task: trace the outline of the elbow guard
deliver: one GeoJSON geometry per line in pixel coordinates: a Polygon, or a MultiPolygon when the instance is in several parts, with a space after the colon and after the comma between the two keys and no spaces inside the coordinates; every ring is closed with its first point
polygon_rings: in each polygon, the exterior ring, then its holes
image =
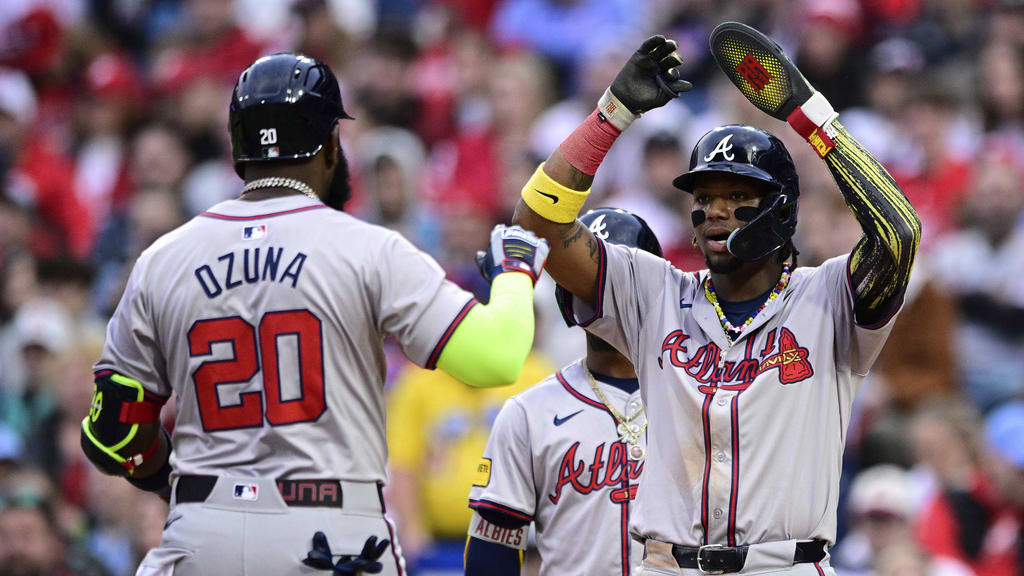
{"type": "Polygon", "coordinates": [[[147,394],[139,382],[111,371],[104,371],[97,374],[94,381],[94,393],[89,414],[81,422],[81,445],[85,454],[100,470],[109,475],[132,476],[135,468],[154,455],[160,447],[159,433],[148,447],[137,453],[125,457],[120,452],[131,445],[138,435],[140,425],[157,423],[164,400],[147,394]]]}

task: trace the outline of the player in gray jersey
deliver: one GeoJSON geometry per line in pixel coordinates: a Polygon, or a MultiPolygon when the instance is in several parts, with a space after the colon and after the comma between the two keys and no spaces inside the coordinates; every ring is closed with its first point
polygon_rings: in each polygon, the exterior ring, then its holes
{"type": "MultiPolygon", "coordinates": [[[[536,526],[541,576],[627,576],[637,570],[642,557],[642,546],[631,539],[628,528],[630,511],[644,463],[647,442],[646,427],[635,371],[629,360],[600,338],[587,334],[587,356],[507,401],[495,421],[470,497],[470,506],[475,511],[469,527],[465,576],[519,576],[530,521],[536,526]],[[582,533],[586,533],[587,545],[566,546],[582,533]]],[[[604,241],[645,251],[660,257],[662,252],[655,235],[641,218],[622,210],[603,208],[585,213],[579,220],[604,241]]],[[[575,325],[570,299],[560,286],[555,295],[568,325],[575,325]]]]}
{"type": "Polygon", "coordinates": [[[108,329],[102,356],[96,364],[93,406],[82,424],[82,448],[98,469],[168,498],[171,508],[160,546],[146,554],[138,575],[209,574],[253,575],[403,573],[401,553],[385,515],[381,487],[387,478],[383,389],[386,370],[382,341],[392,335],[412,361],[428,369],[437,367],[472,386],[504,385],[515,381],[533,342],[532,289],[546,257],[546,243],[519,228],[496,227],[490,239],[492,290],[486,307],[446,279],[439,265],[395,232],[360,221],[340,211],[348,194],[348,175],[339,137],[339,120],[346,118],[337,81],[327,65],[299,54],[279,54],[259,59],[240,75],[231,100],[230,127],[236,171],[246,182],[240,197],[220,203],[155,242],[138,258],[108,329]],[[173,393],[177,398],[173,440],[158,424],[159,409],[173,393]]]}
{"type": "Polygon", "coordinates": [[[647,40],[622,69],[594,111],[538,169],[525,187],[513,221],[548,239],[552,247],[547,271],[571,293],[579,323],[626,355],[635,365],[649,426],[647,456],[631,519],[631,533],[645,545],[641,574],[759,573],[834,574],[827,551],[836,538],[836,510],[843,448],[854,396],[886,339],[908,283],[921,232],[918,215],[884,168],[842,127],[824,95],[815,92],[776,44],[749,26],[725,22],[711,33],[711,51],[725,73],[752,103],[777,119],[786,120],[823,159],[864,233],[852,252],[813,268],[798,268],[792,238],[797,222],[799,187],[795,166],[785,146],[772,134],[747,126],[723,126],[710,131],[694,146],[689,171],[674,182],[691,195],[695,242],[705,256],[708,269],[685,273],[653,255],[604,242],[575,218],[599,165],[616,138],[640,114],[661,106],[691,87],[679,77],[675,43],[657,35],[647,40]]]}

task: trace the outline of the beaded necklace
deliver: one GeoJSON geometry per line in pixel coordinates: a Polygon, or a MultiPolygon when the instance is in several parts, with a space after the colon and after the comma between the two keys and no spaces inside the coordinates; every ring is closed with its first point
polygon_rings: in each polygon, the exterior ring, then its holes
{"type": "Polygon", "coordinates": [[[719,303],[710,275],[708,276],[704,287],[706,297],[714,308],[725,331],[727,339],[731,343],[741,335],[744,329],[752,323],[755,318],[767,305],[778,297],[787,286],[790,278],[790,269],[788,263],[783,265],[784,267],[778,282],[765,302],[739,327],[733,325],[726,316],[719,303]]]}

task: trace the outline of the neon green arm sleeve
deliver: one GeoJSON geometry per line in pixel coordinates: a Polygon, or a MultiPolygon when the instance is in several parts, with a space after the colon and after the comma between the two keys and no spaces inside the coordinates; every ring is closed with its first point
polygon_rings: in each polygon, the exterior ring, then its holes
{"type": "Polygon", "coordinates": [[[458,326],[439,357],[437,366],[446,373],[470,386],[477,387],[491,387],[507,385],[516,381],[533,344],[534,328],[533,287],[531,280],[526,274],[507,272],[498,275],[493,281],[488,305],[475,305],[458,326]]]}

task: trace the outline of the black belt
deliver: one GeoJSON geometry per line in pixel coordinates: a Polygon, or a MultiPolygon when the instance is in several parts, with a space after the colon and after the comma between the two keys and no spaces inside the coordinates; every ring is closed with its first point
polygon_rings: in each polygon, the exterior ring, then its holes
{"type": "MultiPolygon", "coordinates": [[[[286,505],[298,507],[325,507],[342,508],[343,504],[342,484],[337,480],[313,479],[304,480],[296,479],[278,479],[275,484],[286,505]]],[[[175,490],[175,503],[185,503],[206,502],[219,477],[210,475],[184,475],[178,478],[175,490]]],[[[247,485],[237,482],[233,490],[244,493],[247,485]]],[[[378,496],[383,510],[384,503],[381,487],[378,483],[378,496]]],[[[245,499],[241,493],[235,496],[245,499]]]]}
{"type": "MultiPolygon", "coordinates": [[[[738,572],[743,569],[749,546],[727,547],[719,545],[708,545],[700,547],[689,547],[673,545],[672,554],[680,568],[689,569],[695,568],[706,574],[718,574],[738,572]]],[[[822,540],[797,542],[793,560],[793,564],[818,562],[825,558],[825,548],[826,542],[822,540]]]]}

